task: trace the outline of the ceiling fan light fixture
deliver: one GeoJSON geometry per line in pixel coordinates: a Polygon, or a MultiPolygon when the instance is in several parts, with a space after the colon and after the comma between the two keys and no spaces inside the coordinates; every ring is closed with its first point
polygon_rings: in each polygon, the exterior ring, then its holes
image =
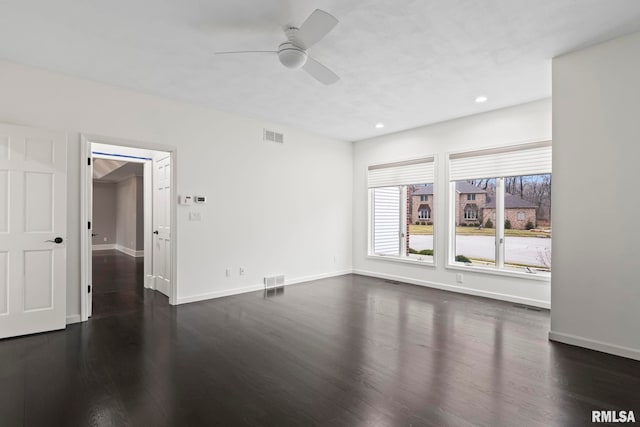
{"type": "Polygon", "coordinates": [[[296,46],[293,43],[287,42],[280,45],[278,52],[278,56],[281,64],[288,68],[293,69],[297,69],[303,67],[307,60],[307,55],[306,51],[296,46]]]}

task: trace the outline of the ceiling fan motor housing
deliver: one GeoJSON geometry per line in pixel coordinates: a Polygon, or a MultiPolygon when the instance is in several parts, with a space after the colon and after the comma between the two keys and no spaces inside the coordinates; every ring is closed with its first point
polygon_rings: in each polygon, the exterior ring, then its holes
{"type": "Polygon", "coordinates": [[[307,54],[305,50],[288,41],[280,45],[278,51],[278,56],[281,63],[286,67],[292,69],[297,69],[302,67],[306,63],[307,59],[307,54]]]}

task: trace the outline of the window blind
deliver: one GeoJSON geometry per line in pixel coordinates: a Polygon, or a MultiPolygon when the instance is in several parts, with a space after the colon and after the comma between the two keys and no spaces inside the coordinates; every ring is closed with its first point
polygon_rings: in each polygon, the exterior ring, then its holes
{"type": "Polygon", "coordinates": [[[525,144],[494,149],[481,150],[470,152],[453,154],[449,156],[449,177],[451,181],[474,179],[491,178],[526,175],[552,173],[552,152],[551,141],[525,144]]]}
{"type": "Polygon", "coordinates": [[[374,254],[400,256],[400,225],[401,196],[400,187],[395,187],[379,188],[373,189],[373,203],[374,207],[373,228],[373,250],[374,254]]]}
{"type": "Polygon", "coordinates": [[[368,187],[371,188],[397,186],[415,184],[430,183],[434,183],[434,158],[431,157],[412,160],[371,166],[368,169],[368,187]]]}

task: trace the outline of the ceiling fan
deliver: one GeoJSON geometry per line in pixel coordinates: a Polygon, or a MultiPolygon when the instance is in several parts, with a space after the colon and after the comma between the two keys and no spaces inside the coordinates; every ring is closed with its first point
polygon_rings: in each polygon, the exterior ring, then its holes
{"type": "Polygon", "coordinates": [[[331,70],[308,55],[307,50],[323,38],[338,24],[338,20],[330,14],[317,8],[307,19],[300,28],[294,27],[289,27],[285,29],[287,40],[279,45],[278,50],[268,51],[236,51],[216,52],[215,55],[258,53],[277,54],[281,64],[290,69],[297,69],[301,68],[323,84],[329,85],[338,81],[339,77],[331,70]]]}

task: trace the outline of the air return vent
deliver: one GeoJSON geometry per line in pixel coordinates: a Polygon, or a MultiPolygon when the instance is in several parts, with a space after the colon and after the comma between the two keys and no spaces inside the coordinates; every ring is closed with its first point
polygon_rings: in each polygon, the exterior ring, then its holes
{"type": "Polygon", "coordinates": [[[270,130],[266,129],[263,129],[263,140],[273,142],[280,143],[284,143],[284,135],[275,131],[270,130]]]}
{"type": "Polygon", "coordinates": [[[285,280],[285,276],[283,275],[278,275],[274,276],[268,276],[264,278],[264,281],[265,289],[272,289],[284,287],[285,280]]]}

